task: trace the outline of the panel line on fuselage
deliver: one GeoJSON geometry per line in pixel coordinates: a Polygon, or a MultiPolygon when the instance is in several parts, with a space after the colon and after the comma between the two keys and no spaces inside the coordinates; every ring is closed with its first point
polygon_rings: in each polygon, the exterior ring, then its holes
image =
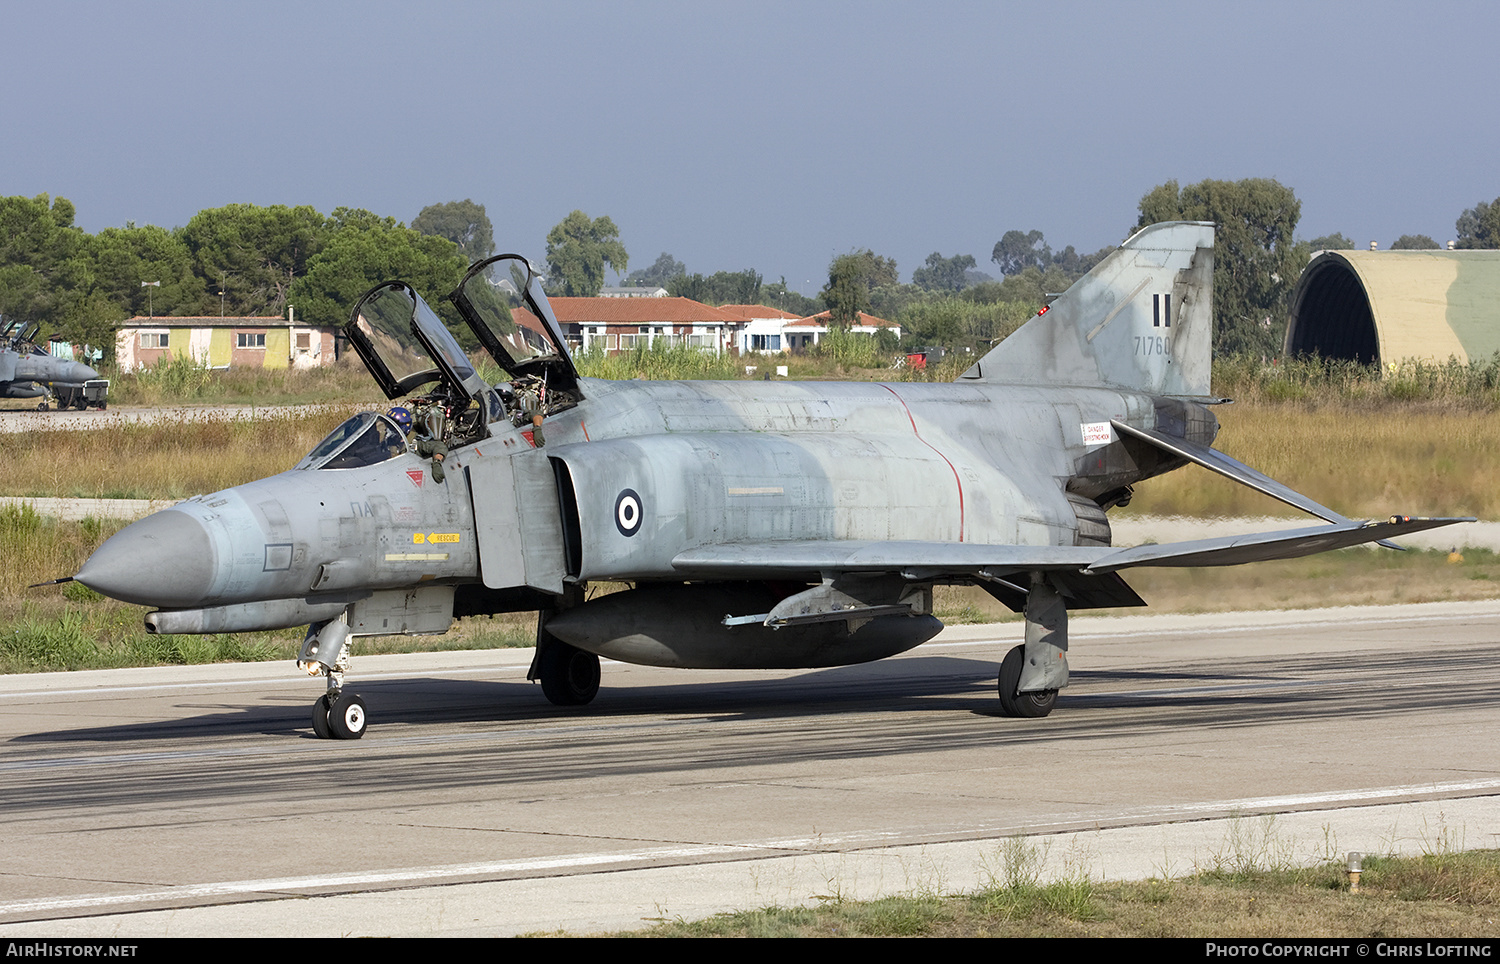
{"type": "Polygon", "coordinates": [[[953,473],[958,493],[959,519],[959,542],[963,542],[965,538],[965,509],[962,482],[956,468],[943,452],[922,437],[908,406],[904,398],[889,385],[881,383],[881,387],[885,388],[899,401],[911,424],[914,436],[940,457],[948,466],[953,473]]]}

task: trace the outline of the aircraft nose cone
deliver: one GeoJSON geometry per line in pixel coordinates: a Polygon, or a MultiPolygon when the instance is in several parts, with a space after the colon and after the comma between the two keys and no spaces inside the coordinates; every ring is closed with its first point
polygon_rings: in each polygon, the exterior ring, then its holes
{"type": "Polygon", "coordinates": [[[125,602],[167,608],[191,607],[201,604],[212,585],[216,567],[213,543],[202,522],[185,513],[168,509],[133,523],[109,539],[85,561],[75,579],[97,592],[125,602]]]}
{"type": "Polygon", "coordinates": [[[99,373],[88,365],[77,362],[73,362],[65,366],[65,374],[60,380],[70,382],[82,382],[97,378],[99,373]]]}

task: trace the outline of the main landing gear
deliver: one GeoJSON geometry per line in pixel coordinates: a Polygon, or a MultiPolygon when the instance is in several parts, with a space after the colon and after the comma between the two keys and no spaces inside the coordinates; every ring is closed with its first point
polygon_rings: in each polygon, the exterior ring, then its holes
{"type": "Polygon", "coordinates": [[[342,686],[349,659],[348,626],[340,620],[310,626],[297,665],[311,675],[325,675],[328,680],[328,691],[315,702],[312,714],[312,724],[315,735],[323,739],[355,740],[363,737],[369,719],[364,701],[358,694],[343,691],[342,686]]]}
{"type": "Polygon", "coordinates": [[[1043,572],[1033,572],[1026,604],[1026,642],[1011,649],[1002,661],[998,675],[998,691],[1002,714],[1009,717],[1038,718],[1047,716],[1056,704],[1058,690],[1068,684],[1067,643],[1067,611],[1062,597],[1043,572]]]}
{"type": "Polygon", "coordinates": [[[560,706],[579,706],[589,704],[597,694],[602,679],[598,655],[577,648],[562,641],[545,630],[545,615],[539,617],[536,654],[527,679],[540,681],[545,696],[552,704],[560,706]]]}

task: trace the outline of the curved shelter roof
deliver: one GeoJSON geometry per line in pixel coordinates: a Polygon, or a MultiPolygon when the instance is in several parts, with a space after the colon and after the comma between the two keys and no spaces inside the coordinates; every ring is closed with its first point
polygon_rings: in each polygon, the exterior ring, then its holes
{"type": "Polygon", "coordinates": [[[1288,354],[1310,354],[1382,364],[1410,360],[1444,363],[1453,357],[1460,362],[1486,359],[1500,350],[1500,250],[1465,250],[1375,251],[1343,250],[1322,252],[1310,261],[1294,291],[1285,344],[1288,354]]]}

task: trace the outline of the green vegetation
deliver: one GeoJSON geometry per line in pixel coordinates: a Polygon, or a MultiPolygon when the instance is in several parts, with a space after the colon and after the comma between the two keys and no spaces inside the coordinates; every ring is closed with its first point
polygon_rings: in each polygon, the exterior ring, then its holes
{"type": "Polygon", "coordinates": [[[606,216],[591,220],[583,211],[575,210],[549,232],[546,247],[548,268],[547,289],[552,296],[593,297],[598,295],[605,282],[605,265],[618,275],[625,272],[628,265],[628,254],[619,240],[619,232],[613,221],[606,216]]]}
{"type": "Polygon", "coordinates": [[[106,364],[112,359],[118,322],[133,315],[179,316],[226,315],[282,317],[288,304],[296,305],[299,318],[314,325],[342,324],[357,294],[398,272],[426,292],[447,293],[468,264],[458,245],[442,237],[424,234],[364,210],[339,207],[328,217],[308,206],[234,204],[199,211],[184,227],[169,230],[155,226],[107,228],[92,237],[74,225],[75,207],[64,198],[0,197],[0,315],[43,323],[43,335],[58,333],[70,342],[102,348],[106,364]]]}
{"type": "Polygon", "coordinates": [[[650,347],[640,346],[630,351],[610,355],[599,349],[574,356],[579,373],[587,377],[615,380],[643,379],[648,380],[728,380],[744,376],[743,359],[727,355],[720,355],[685,346],[657,344],[650,347]]]}
{"type": "Polygon", "coordinates": [[[974,893],[950,895],[934,891],[862,902],[827,895],[815,907],[776,907],[718,915],[699,922],[664,921],[649,929],[612,935],[635,937],[1002,937],[1007,936],[1289,938],[1326,937],[1404,937],[1471,938],[1500,936],[1500,851],[1453,852],[1441,850],[1414,857],[1366,857],[1359,892],[1350,892],[1342,863],[1331,861],[1304,869],[1238,852],[1226,855],[1226,861],[1186,877],[1107,884],[1077,873],[1043,883],[1038,845],[1022,838],[1003,843],[997,872],[988,884],[974,893]]]}
{"type": "MultiPolygon", "coordinates": [[[[1454,360],[1442,364],[1415,362],[1393,364],[1384,372],[1355,362],[1307,358],[1280,359],[1268,363],[1260,358],[1241,354],[1215,358],[1213,370],[1214,391],[1241,404],[1298,403],[1313,407],[1340,404],[1362,406],[1371,414],[1407,403],[1480,411],[1500,410],[1500,353],[1487,359],[1460,363],[1454,360]]],[[[1219,414],[1231,410],[1219,407],[1219,414]]]]}
{"type": "Polygon", "coordinates": [[[458,245],[469,262],[478,261],[495,253],[492,224],[486,213],[484,205],[466,199],[425,206],[411,224],[412,229],[424,235],[433,235],[444,238],[458,245]]]}

